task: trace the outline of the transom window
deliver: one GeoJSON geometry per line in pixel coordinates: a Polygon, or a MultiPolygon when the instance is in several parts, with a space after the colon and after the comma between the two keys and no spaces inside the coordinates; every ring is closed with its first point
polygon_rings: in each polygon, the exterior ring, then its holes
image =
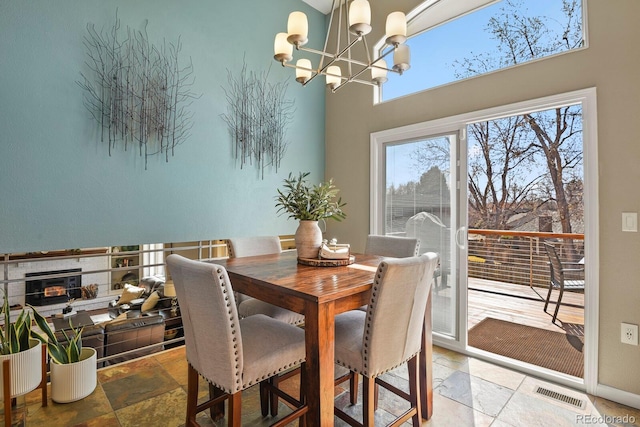
{"type": "Polygon", "coordinates": [[[472,11],[460,11],[457,18],[441,13],[441,9],[454,5],[451,0],[427,0],[419,13],[415,11],[409,23],[409,38],[407,42],[411,52],[411,68],[401,76],[390,72],[388,81],[379,90],[376,101],[385,101],[464,79],[547,57],[568,52],[585,46],[582,0],[503,0],[495,2],[472,0],[477,8],[472,11]]]}

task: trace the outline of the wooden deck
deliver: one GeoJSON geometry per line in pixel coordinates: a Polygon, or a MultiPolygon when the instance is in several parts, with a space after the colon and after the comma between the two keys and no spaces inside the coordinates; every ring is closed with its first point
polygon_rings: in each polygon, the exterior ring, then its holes
{"type": "Polygon", "coordinates": [[[482,279],[468,278],[468,325],[469,329],[485,318],[490,317],[539,328],[576,335],[583,335],[584,326],[584,293],[572,292],[565,292],[563,297],[556,324],[551,322],[553,312],[558,292],[554,291],[548,308],[549,314],[543,311],[544,303],[548,289],[518,285],[482,279]]]}

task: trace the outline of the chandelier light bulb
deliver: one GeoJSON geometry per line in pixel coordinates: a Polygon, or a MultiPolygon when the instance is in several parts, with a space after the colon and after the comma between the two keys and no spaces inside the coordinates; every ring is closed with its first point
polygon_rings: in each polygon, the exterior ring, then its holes
{"type": "Polygon", "coordinates": [[[330,90],[335,90],[341,83],[341,70],[339,66],[334,65],[328,67],[326,71],[326,84],[332,89],[330,90]]]}
{"type": "Polygon", "coordinates": [[[296,79],[299,83],[303,84],[311,78],[312,74],[312,65],[310,59],[299,59],[296,63],[296,79]]]}
{"type": "Polygon", "coordinates": [[[290,61],[293,59],[293,46],[287,41],[288,33],[277,33],[274,44],[274,59],[282,63],[290,61]]]}
{"type": "Polygon", "coordinates": [[[387,64],[385,60],[381,59],[376,62],[372,65],[371,70],[372,81],[379,85],[387,81],[387,64]]]}
{"type": "Polygon", "coordinates": [[[409,69],[410,67],[410,53],[409,46],[403,44],[397,46],[394,51],[393,57],[394,61],[393,69],[401,73],[409,69]]]}
{"type": "Polygon", "coordinates": [[[289,14],[287,29],[288,33],[288,42],[294,45],[298,46],[302,46],[308,42],[308,23],[307,16],[302,12],[298,11],[294,11],[289,14]]]}
{"type": "Polygon", "coordinates": [[[371,25],[371,8],[369,2],[366,0],[353,0],[349,8],[349,29],[351,33],[359,35],[365,35],[371,32],[372,28],[371,25]]]}
{"type": "Polygon", "coordinates": [[[403,44],[406,40],[407,28],[406,15],[402,12],[397,11],[391,13],[387,16],[386,25],[386,42],[391,45],[396,44],[403,44]]]}

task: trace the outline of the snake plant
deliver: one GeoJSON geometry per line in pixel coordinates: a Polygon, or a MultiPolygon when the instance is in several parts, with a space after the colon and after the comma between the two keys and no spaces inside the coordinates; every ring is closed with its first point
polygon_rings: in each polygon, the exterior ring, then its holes
{"type": "Polygon", "coordinates": [[[63,330],[61,332],[65,339],[63,343],[59,342],[55,334],[51,329],[45,318],[41,315],[32,307],[35,321],[38,326],[46,335],[46,339],[38,334],[37,338],[41,341],[47,344],[48,353],[54,362],[60,364],[66,364],[78,362],[82,351],[82,340],[81,336],[84,328],[74,328],[69,320],[70,332],[63,330]]]}
{"type": "Polygon", "coordinates": [[[19,314],[15,322],[12,323],[10,319],[10,309],[8,299],[5,295],[2,307],[2,314],[4,318],[4,325],[0,327],[0,354],[4,355],[16,353],[26,350],[30,348],[30,340],[33,336],[31,329],[32,320],[29,312],[24,310],[19,314]]]}

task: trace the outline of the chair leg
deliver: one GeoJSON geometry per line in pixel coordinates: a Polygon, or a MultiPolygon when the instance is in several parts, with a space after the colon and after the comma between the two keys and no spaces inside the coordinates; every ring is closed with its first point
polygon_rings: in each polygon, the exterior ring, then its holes
{"type": "Polygon", "coordinates": [[[269,416],[269,411],[270,393],[266,383],[270,380],[265,380],[260,382],[259,388],[260,392],[260,399],[261,413],[263,417],[269,416]]]}
{"type": "MultiPolygon", "coordinates": [[[[300,381],[299,385],[300,389],[300,401],[303,405],[307,406],[306,395],[306,388],[307,380],[305,364],[303,363],[300,370],[300,381]]],[[[299,427],[306,427],[307,423],[306,422],[306,415],[303,415],[299,420],[299,427]]]]}
{"type": "Polygon", "coordinates": [[[351,405],[355,405],[357,404],[358,382],[358,374],[354,372],[351,372],[350,381],[350,401],[351,405]]]}
{"type": "Polygon", "coordinates": [[[228,427],[241,427],[241,400],[242,392],[240,391],[230,395],[228,401],[228,427]]]}
{"type": "Polygon", "coordinates": [[[193,368],[191,364],[188,364],[188,376],[187,397],[187,401],[186,420],[185,427],[197,426],[196,419],[197,409],[198,391],[199,375],[197,371],[193,368]]]}
{"type": "Polygon", "coordinates": [[[548,305],[550,301],[551,293],[552,295],[552,290],[553,288],[551,284],[549,286],[549,290],[547,294],[546,301],[544,307],[544,312],[547,312],[548,305]]]}
{"type": "MultiPolygon", "coordinates": [[[[215,405],[210,408],[210,416],[213,421],[217,421],[225,417],[225,410],[224,401],[219,404],[215,405]]],[[[209,384],[209,392],[210,400],[224,395],[224,391],[223,391],[211,384],[209,384]]]]}
{"type": "Polygon", "coordinates": [[[419,375],[419,371],[418,356],[415,356],[407,362],[409,381],[410,397],[409,401],[411,406],[416,408],[416,413],[413,415],[412,420],[413,427],[420,427],[421,423],[421,413],[422,415],[420,398],[419,375]]]}
{"type": "Polygon", "coordinates": [[[363,427],[373,427],[375,419],[375,378],[370,378],[363,376],[363,427]]]}
{"type": "Polygon", "coordinates": [[[564,289],[561,287],[559,291],[558,299],[556,303],[556,306],[552,320],[552,323],[555,323],[556,321],[560,306],[562,297],[563,297],[563,293],[564,289]]]}
{"type": "MultiPolygon", "coordinates": [[[[271,414],[274,417],[278,415],[278,398],[277,394],[273,393],[270,393],[270,403],[269,401],[271,414]]],[[[275,388],[280,388],[280,379],[278,375],[276,375],[268,379],[275,388]]]]}

